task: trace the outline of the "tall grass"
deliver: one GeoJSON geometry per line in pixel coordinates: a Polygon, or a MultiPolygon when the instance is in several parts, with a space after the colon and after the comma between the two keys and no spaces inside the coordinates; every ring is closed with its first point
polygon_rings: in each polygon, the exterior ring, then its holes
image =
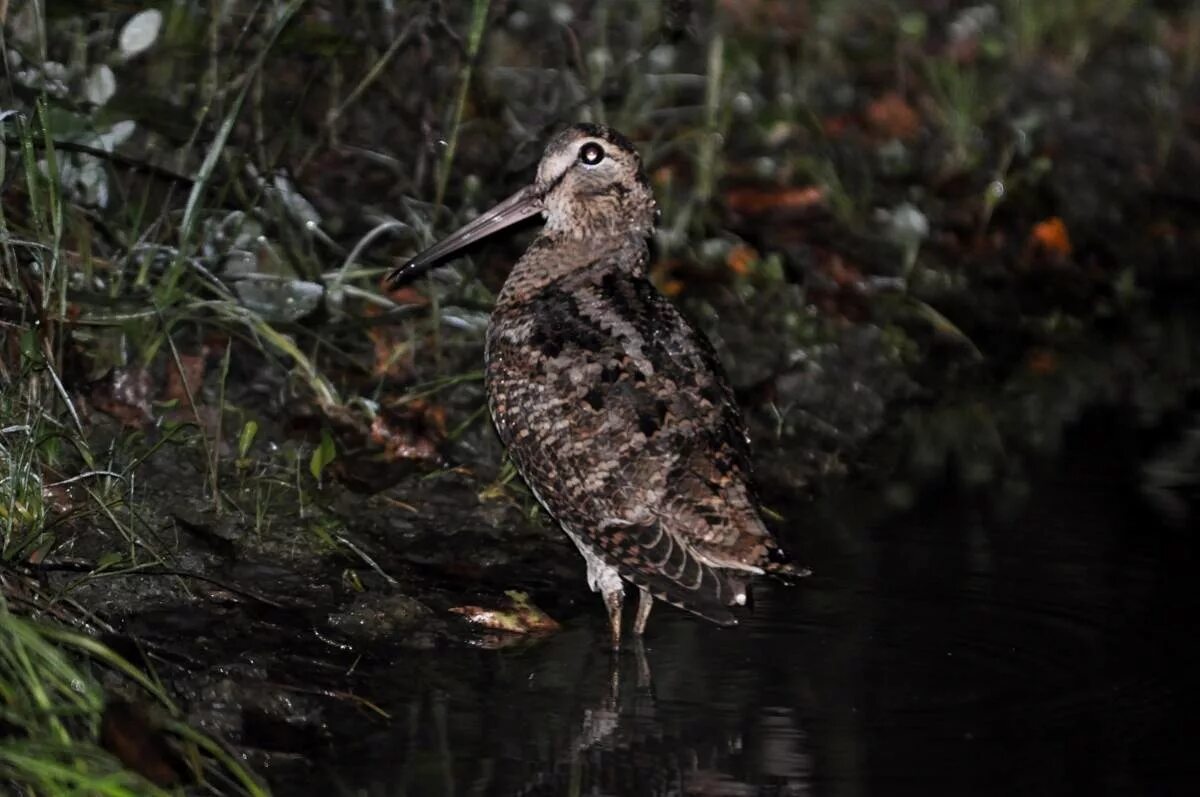
{"type": "Polygon", "coordinates": [[[37,622],[11,613],[7,600],[0,593],[0,791],[18,795],[102,795],[106,797],[148,797],[178,793],[173,789],[157,785],[129,768],[101,743],[101,727],[114,696],[100,684],[101,673],[120,680],[137,699],[153,701],[154,712],[162,715],[159,732],[174,750],[179,782],[201,783],[210,794],[265,796],[266,790],[217,742],[186,727],[181,714],[162,687],[108,647],[89,637],[48,622],[37,622]]]}

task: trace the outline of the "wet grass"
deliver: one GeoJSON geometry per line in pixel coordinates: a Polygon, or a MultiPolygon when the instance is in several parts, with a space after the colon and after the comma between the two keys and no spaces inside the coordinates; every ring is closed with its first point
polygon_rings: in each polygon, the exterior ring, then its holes
{"type": "MultiPolygon", "coordinates": [[[[176,503],[231,538],[234,551],[269,550],[342,562],[356,591],[383,570],[333,506],[347,485],[411,505],[420,483],[465,473],[484,500],[537,514],[489,431],[478,369],[487,309],[520,240],[495,243],[411,289],[384,293],[376,282],[395,262],[503,196],[527,175],[550,131],[576,119],[607,121],[638,139],[663,210],[654,275],[716,340],[752,418],[769,488],[784,493],[858,466],[864,445],[885,438],[875,466],[890,495],[909,497],[925,478],[954,468],[965,484],[1015,485],[1091,401],[1130,400],[1154,422],[1186,409],[1195,346],[1155,302],[1194,292],[1196,241],[1186,176],[1192,173],[1200,13],[1123,2],[1001,3],[952,12],[930,3],[810,2],[804,14],[775,3],[593,5],[542,2],[495,9],[490,3],[339,7],[298,1],[233,4],[220,18],[203,2],[172,3],[147,51],[121,51],[129,9],[103,4],[72,20],[32,3],[9,9],[0,46],[7,70],[0,156],[0,559],[12,573],[36,576],[59,562],[85,565],[79,577],[185,566],[176,503]],[[175,493],[154,482],[169,458],[175,493]],[[1117,366],[1102,357],[1113,345],[1130,354],[1117,366]]],[[[112,652],[3,610],[0,623],[44,667],[0,673],[6,702],[0,737],[18,744],[0,776],[20,790],[51,793],[76,772],[78,790],[117,794],[140,784],[95,743],[104,692],[79,669],[98,665],[136,677],[112,652]],[[24,718],[37,706],[72,715],[34,728],[24,718]],[[57,688],[71,676],[91,686],[69,694],[57,688]],[[19,680],[45,670],[46,684],[19,680]]],[[[150,693],[175,724],[186,716],[159,692],[150,693]]]]}
{"type": "MultiPolygon", "coordinates": [[[[44,620],[35,622],[10,612],[8,599],[0,595],[0,736],[0,781],[15,794],[94,794],[109,797],[174,794],[179,785],[192,784],[214,793],[256,795],[267,793],[227,749],[182,721],[182,714],[163,688],[140,669],[92,637],[44,620]],[[153,709],[125,702],[121,690],[153,703],[153,709]],[[103,686],[102,680],[121,683],[120,691],[103,686]]],[[[3,571],[0,578],[5,587],[30,598],[29,585],[3,571]]]]}

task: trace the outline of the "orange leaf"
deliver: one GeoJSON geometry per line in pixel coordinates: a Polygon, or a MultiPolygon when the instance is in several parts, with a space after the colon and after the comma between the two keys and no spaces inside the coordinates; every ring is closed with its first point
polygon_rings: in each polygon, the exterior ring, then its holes
{"type": "Polygon", "coordinates": [[[750,271],[753,264],[759,260],[759,253],[751,247],[743,244],[739,244],[731,249],[726,258],[726,265],[734,272],[740,276],[746,276],[750,271]]]}
{"type": "Polygon", "coordinates": [[[860,268],[851,263],[847,263],[841,255],[835,252],[831,254],[827,260],[821,264],[824,270],[838,287],[856,287],[862,285],[864,281],[864,277],[860,268]]]}
{"type": "Polygon", "coordinates": [[[415,399],[409,403],[409,407],[420,415],[421,419],[435,430],[437,434],[444,438],[447,434],[446,423],[446,409],[444,405],[431,403],[420,399],[415,399]]]}
{"type": "Polygon", "coordinates": [[[685,289],[683,281],[673,276],[676,270],[682,266],[681,261],[674,259],[656,262],[651,268],[651,279],[663,294],[669,296],[677,296],[685,289]]]}
{"type": "Polygon", "coordinates": [[[921,120],[914,108],[897,92],[891,91],[870,102],[866,109],[866,120],[871,129],[878,135],[905,140],[913,140],[919,132],[921,120]]]}
{"type": "MultiPolygon", "coordinates": [[[[368,328],[367,333],[374,346],[374,356],[373,373],[378,377],[383,377],[403,382],[410,376],[413,362],[413,350],[408,335],[401,325],[373,325],[368,328]]],[[[407,301],[408,297],[406,293],[414,290],[406,287],[389,292],[389,296],[400,304],[421,304],[417,301],[407,301]]],[[[375,305],[368,305],[363,309],[366,316],[375,318],[384,312],[375,305]]]]}
{"type": "Polygon", "coordinates": [[[1054,255],[1065,257],[1070,255],[1072,248],[1067,228],[1062,219],[1058,217],[1052,217],[1036,224],[1031,231],[1030,244],[1033,248],[1041,250],[1054,255]]]}
{"type": "Polygon", "coordinates": [[[825,197],[824,190],[816,186],[775,188],[773,189],[743,188],[730,190],[725,196],[727,206],[735,212],[747,215],[759,215],[774,211],[784,211],[805,210],[823,204],[825,197]]]}
{"type": "Polygon", "coordinates": [[[367,434],[371,443],[382,448],[385,461],[390,462],[401,460],[432,460],[438,457],[438,444],[447,437],[445,406],[415,399],[401,406],[385,406],[374,416],[367,434]]]}
{"type": "Polygon", "coordinates": [[[387,292],[390,299],[397,304],[402,305],[424,306],[429,304],[429,299],[415,288],[411,286],[403,286],[390,289],[387,292]]]}

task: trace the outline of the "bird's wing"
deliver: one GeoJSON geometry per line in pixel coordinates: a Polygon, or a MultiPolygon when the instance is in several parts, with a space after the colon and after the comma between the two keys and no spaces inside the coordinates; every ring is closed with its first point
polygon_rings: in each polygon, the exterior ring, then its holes
{"type": "Polygon", "coordinates": [[[645,278],[601,261],[539,289],[518,305],[498,308],[488,335],[488,391],[497,428],[524,477],[552,515],[590,543],[619,572],[667,600],[704,615],[728,614],[722,607],[738,599],[739,583],[721,568],[759,572],[771,563],[777,547],[759,520],[749,487],[750,453],[745,427],[727,379],[711,346],[645,278]]]}

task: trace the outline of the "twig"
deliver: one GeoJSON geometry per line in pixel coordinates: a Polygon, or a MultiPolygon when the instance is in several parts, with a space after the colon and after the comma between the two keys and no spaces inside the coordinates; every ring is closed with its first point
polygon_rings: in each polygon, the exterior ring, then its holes
{"type": "MultiPolygon", "coordinates": [[[[54,140],[49,143],[56,150],[89,155],[124,167],[136,171],[140,171],[165,180],[189,184],[194,182],[193,178],[168,168],[96,147],[77,142],[54,140]]],[[[5,146],[16,149],[20,147],[22,142],[18,138],[5,136],[4,141],[5,146]]],[[[47,146],[44,141],[35,139],[31,142],[35,150],[45,150],[47,146]]]]}

